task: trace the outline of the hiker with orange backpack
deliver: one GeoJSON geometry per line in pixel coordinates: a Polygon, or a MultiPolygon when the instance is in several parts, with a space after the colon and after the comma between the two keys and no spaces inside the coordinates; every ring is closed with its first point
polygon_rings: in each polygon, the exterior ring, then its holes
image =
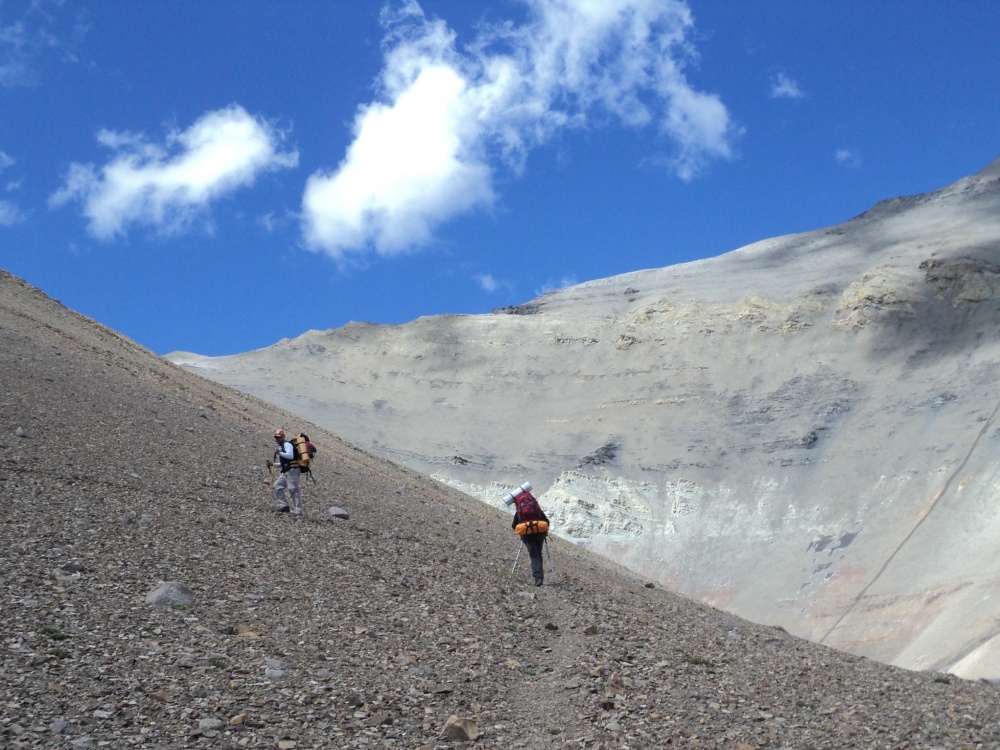
{"type": "Polygon", "coordinates": [[[544,578],[543,553],[549,525],[549,520],[534,497],[531,493],[532,485],[528,482],[504,496],[503,500],[506,505],[515,504],[515,511],[511,529],[520,537],[530,556],[532,573],[535,586],[542,586],[544,578]]]}

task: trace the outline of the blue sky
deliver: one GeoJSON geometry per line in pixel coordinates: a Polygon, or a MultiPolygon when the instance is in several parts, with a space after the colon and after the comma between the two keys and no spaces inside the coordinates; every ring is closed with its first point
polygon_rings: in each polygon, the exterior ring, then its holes
{"type": "Polygon", "coordinates": [[[0,265],[69,306],[162,354],[179,349],[218,356],[263,347],[311,328],[336,328],[350,321],[398,323],[437,313],[484,313],[572,283],[717,255],[758,240],[843,222],[883,199],[933,190],[985,167],[1000,155],[1000,4],[992,0],[416,0],[241,0],[112,2],[0,0],[0,265]]]}

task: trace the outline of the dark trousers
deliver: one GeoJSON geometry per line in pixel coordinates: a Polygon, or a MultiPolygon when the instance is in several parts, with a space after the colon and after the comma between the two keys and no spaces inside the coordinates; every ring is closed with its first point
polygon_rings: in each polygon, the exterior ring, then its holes
{"type": "Polygon", "coordinates": [[[522,541],[527,548],[530,557],[532,574],[536,581],[540,581],[544,579],[543,560],[543,547],[546,537],[546,533],[539,533],[522,536],[522,541]]]}

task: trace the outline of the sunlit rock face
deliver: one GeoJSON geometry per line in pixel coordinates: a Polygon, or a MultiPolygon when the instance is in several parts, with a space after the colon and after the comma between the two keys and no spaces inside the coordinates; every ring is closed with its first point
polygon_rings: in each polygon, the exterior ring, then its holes
{"type": "Polygon", "coordinates": [[[913,669],[949,670],[966,677],[1000,677],[1000,644],[994,641],[996,607],[1000,605],[1000,422],[1000,162],[936,193],[884,202],[843,225],[759,242],[714,259],[589,282],[485,315],[427,317],[399,327],[358,324],[303,335],[248,354],[213,359],[177,352],[172,360],[306,416],[365,448],[422,471],[496,506],[509,487],[532,480],[556,531],[690,596],[829,645],[913,669]]]}

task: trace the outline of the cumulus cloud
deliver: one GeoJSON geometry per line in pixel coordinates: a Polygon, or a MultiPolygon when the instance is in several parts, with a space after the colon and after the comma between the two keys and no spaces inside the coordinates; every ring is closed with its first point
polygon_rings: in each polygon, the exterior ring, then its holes
{"type": "Polygon", "coordinates": [[[523,25],[506,24],[484,30],[472,43],[460,49],[453,31],[441,20],[426,17],[416,0],[407,0],[382,15],[387,28],[384,66],[377,84],[378,100],[360,107],[353,123],[353,141],[338,168],[313,174],[308,180],[301,205],[306,246],[338,257],[372,248],[383,256],[398,253],[430,241],[435,226],[461,213],[491,206],[495,199],[493,180],[496,168],[523,169],[525,155],[563,129],[611,120],[633,127],[654,126],[672,142],[675,153],[669,164],[683,181],[693,179],[711,158],[730,158],[738,130],[718,96],[693,89],[683,71],[696,57],[689,41],[694,21],[683,0],[521,0],[528,13],[523,25]]]}
{"type": "Polygon", "coordinates": [[[153,143],[140,134],[102,130],[97,140],[114,154],[104,167],[75,163],[71,165],[62,188],[50,197],[50,205],[55,208],[77,200],[83,204],[83,213],[89,221],[89,232],[99,239],[109,239],[125,234],[129,224],[144,225],[167,234],[183,231],[217,199],[240,188],[251,185],[261,172],[297,166],[298,152],[279,150],[285,135],[264,120],[250,116],[241,106],[234,105],[204,115],[186,130],[168,132],[164,145],[153,143]]]}
{"type": "Polygon", "coordinates": [[[805,95],[798,82],[789,77],[784,72],[780,72],[771,78],[770,93],[771,98],[790,98],[794,99],[801,98],[805,95]]]}

